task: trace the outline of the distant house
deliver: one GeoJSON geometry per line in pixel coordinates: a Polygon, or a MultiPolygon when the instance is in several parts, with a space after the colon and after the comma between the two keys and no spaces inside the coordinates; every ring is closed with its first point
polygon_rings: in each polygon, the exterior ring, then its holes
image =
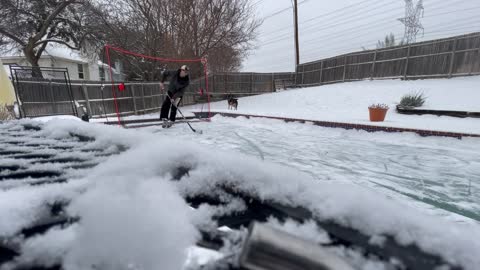
{"type": "MultiPolygon", "coordinates": [[[[81,55],[80,52],[64,47],[48,46],[44,53],[42,55],[39,61],[39,65],[42,67],[52,67],[67,68],[71,80],[107,81],[111,80],[108,65],[97,60],[91,60],[86,57],[81,55]]],[[[4,65],[30,66],[30,64],[21,52],[11,50],[11,52],[3,53],[0,54],[0,58],[4,65]]],[[[124,79],[120,71],[120,64],[116,63],[115,68],[112,68],[113,77],[115,81],[120,81],[124,79]]]]}

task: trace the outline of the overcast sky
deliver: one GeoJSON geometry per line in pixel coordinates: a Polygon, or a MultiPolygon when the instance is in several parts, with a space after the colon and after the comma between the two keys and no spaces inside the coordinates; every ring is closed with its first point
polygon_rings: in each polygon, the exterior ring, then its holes
{"type": "MultiPolygon", "coordinates": [[[[300,63],[312,61],[345,53],[362,50],[362,47],[374,49],[378,40],[384,38],[386,34],[394,33],[397,40],[402,40],[404,31],[404,25],[396,19],[405,17],[405,0],[298,0],[299,6],[299,21],[300,63]]],[[[264,24],[260,27],[258,38],[255,44],[257,48],[251,51],[249,56],[243,65],[242,71],[267,72],[294,71],[295,54],[294,45],[293,10],[291,0],[252,0],[256,8],[257,16],[264,19],[264,24]]],[[[421,22],[425,29],[423,38],[421,32],[416,41],[427,40],[473,32],[480,31],[480,0],[424,0],[424,15],[421,22]]],[[[414,0],[415,4],[419,1],[414,0]]]]}

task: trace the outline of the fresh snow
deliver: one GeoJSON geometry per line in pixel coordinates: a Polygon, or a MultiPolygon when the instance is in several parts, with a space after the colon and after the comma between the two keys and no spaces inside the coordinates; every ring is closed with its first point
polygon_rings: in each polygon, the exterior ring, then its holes
{"type": "Polygon", "coordinates": [[[427,213],[444,216],[455,221],[462,222],[480,221],[480,185],[477,180],[480,176],[480,158],[475,147],[480,140],[475,138],[458,139],[437,137],[422,137],[413,133],[394,133],[358,131],[318,127],[310,124],[288,123],[278,120],[247,118],[240,117],[236,119],[216,116],[210,123],[191,123],[195,128],[204,131],[201,137],[191,131],[185,125],[166,130],[156,127],[144,128],[152,132],[164,134],[186,141],[196,141],[213,148],[218,148],[235,153],[239,152],[296,169],[308,174],[316,180],[342,182],[368,187],[381,193],[400,198],[427,213]]]}
{"type": "MultiPolygon", "coordinates": [[[[187,250],[200,235],[189,220],[188,214],[190,210],[186,203],[177,193],[174,186],[166,179],[159,177],[149,179],[139,178],[132,171],[121,176],[113,177],[106,175],[70,206],[69,212],[82,218],[74,239],[67,252],[64,264],[66,269],[86,269],[94,265],[99,266],[103,269],[157,269],[160,265],[166,269],[181,269],[187,257],[187,250]]],[[[112,172],[108,175],[112,176],[116,173],[112,172]]]]}
{"type": "MultiPolygon", "coordinates": [[[[79,51],[68,48],[62,45],[48,43],[43,56],[49,56],[61,58],[70,60],[78,62],[86,63],[88,62],[88,58],[82,55],[79,51]]],[[[20,58],[25,57],[23,53],[20,49],[14,48],[8,45],[7,50],[0,51],[0,57],[16,57],[20,58]]]]}
{"type": "MultiPolygon", "coordinates": [[[[297,118],[315,120],[395,127],[457,132],[480,134],[480,118],[460,118],[430,115],[403,115],[396,112],[394,107],[400,102],[402,95],[421,92],[427,97],[426,102],[421,109],[447,110],[455,110],[475,112],[480,112],[480,76],[446,79],[435,79],[410,81],[394,80],[379,80],[342,83],[284,91],[268,94],[240,98],[237,111],[227,110],[227,101],[211,103],[211,110],[223,112],[297,118]],[[368,105],[382,103],[390,107],[384,122],[369,122],[368,105]]],[[[193,105],[191,109],[197,109],[193,105]]]]}
{"type": "MultiPolygon", "coordinates": [[[[382,245],[382,235],[389,234],[402,244],[416,243],[425,251],[440,255],[451,263],[457,263],[469,270],[476,270],[480,262],[480,227],[478,222],[480,218],[480,159],[477,148],[480,139],[472,138],[457,139],[436,137],[421,137],[412,133],[386,133],[324,128],[308,124],[292,123],[266,119],[229,118],[216,116],[209,122],[192,123],[194,128],[204,131],[203,135],[195,134],[184,124],[168,129],[157,127],[130,130],[100,124],[51,118],[44,122],[30,120],[12,121],[0,124],[1,129],[20,129],[20,124],[38,125],[43,128],[32,137],[27,131],[17,140],[25,142],[39,141],[70,143],[77,146],[65,155],[76,155],[80,149],[109,149],[113,154],[120,146],[126,151],[109,157],[81,156],[101,162],[98,166],[72,175],[69,183],[38,186],[14,186],[0,183],[0,238],[8,238],[36,222],[48,211],[47,204],[57,201],[70,201],[67,214],[80,217],[81,222],[65,228],[55,228],[42,235],[21,242],[22,254],[15,262],[19,267],[34,263],[46,266],[61,262],[66,270],[84,268],[93,265],[108,269],[157,269],[159,264],[168,269],[188,269],[188,265],[206,263],[201,258],[219,259],[220,254],[201,255],[204,251],[192,249],[199,237],[199,229],[213,227],[212,215],[240,211],[245,205],[242,200],[225,197],[226,207],[202,207],[195,211],[188,207],[182,198],[187,195],[211,194],[219,186],[231,186],[260,198],[293,206],[303,206],[313,212],[316,218],[332,220],[372,236],[371,242],[382,245]],[[190,173],[174,183],[169,180],[179,166],[190,168],[190,173]],[[96,138],[93,142],[84,143],[68,141],[71,133],[96,138]]],[[[480,79],[472,78],[407,82],[397,81],[369,81],[289,91],[239,99],[239,112],[324,120],[343,121],[342,116],[327,112],[323,106],[332,107],[338,102],[346,112],[359,112],[370,103],[393,103],[406,93],[421,85],[437,85],[441,89],[456,81],[464,93],[453,97],[438,95],[429,89],[427,106],[438,109],[455,108],[453,103],[464,104],[464,109],[477,110],[473,101],[479,94],[470,89],[480,79]],[[382,93],[381,100],[373,100],[373,92],[382,93]],[[367,92],[348,98],[349,94],[367,92]]],[[[329,241],[325,233],[312,222],[300,224],[290,221],[284,223],[271,219],[268,224],[319,242],[329,241]]],[[[356,251],[335,249],[336,253],[364,269],[382,269],[383,265],[375,260],[365,260],[356,251]]],[[[387,118],[397,126],[402,124],[402,117],[417,119],[425,125],[435,121],[416,116],[401,116],[390,110],[387,118]]],[[[450,122],[475,121],[479,119],[461,119],[446,117],[433,117],[450,122]]],[[[22,160],[2,159],[0,164],[21,164],[22,160]]],[[[212,104],[215,110],[226,109],[226,101],[212,104]]],[[[17,146],[2,146],[3,150],[22,149],[17,146]]],[[[53,164],[44,164],[45,168],[60,169],[53,164]]],[[[39,146],[37,153],[49,153],[39,146]]],[[[464,131],[476,132],[473,126],[464,131]]],[[[413,119],[408,125],[417,123],[413,119]]]]}
{"type": "Polygon", "coordinates": [[[47,122],[55,119],[72,120],[77,121],[81,121],[81,119],[75,116],[71,115],[58,115],[56,116],[45,116],[33,118],[31,119],[41,122],[47,122]]]}

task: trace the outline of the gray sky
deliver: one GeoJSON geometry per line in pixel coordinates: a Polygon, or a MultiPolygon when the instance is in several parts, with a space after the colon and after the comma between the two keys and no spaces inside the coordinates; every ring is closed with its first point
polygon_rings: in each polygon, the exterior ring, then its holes
{"type": "MultiPolygon", "coordinates": [[[[405,16],[405,0],[298,0],[299,6],[299,21],[300,63],[308,62],[345,53],[362,50],[362,46],[368,49],[374,49],[378,40],[383,38],[392,31],[398,42],[403,38],[404,28],[403,24],[397,19],[405,16]]],[[[252,0],[256,7],[257,17],[266,19],[259,30],[259,35],[255,44],[257,48],[251,51],[249,56],[243,64],[242,71],[267,72],[294,71],[295,54],[294,56],[293,12],[291,0],[252,0]]],[[[480,31],[480,0],[424,0],[424,15],[421,22],[425,29],[423,38],[421,33],[417,37],[417,41],[427,40],[480,31]]],[[[419,1],[414,0],[415,4],[419,1]]]]}

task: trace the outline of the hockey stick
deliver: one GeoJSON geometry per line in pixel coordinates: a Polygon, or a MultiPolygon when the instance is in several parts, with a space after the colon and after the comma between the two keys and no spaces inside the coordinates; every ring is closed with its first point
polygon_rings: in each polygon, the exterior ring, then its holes
{"type": "Polygon", "coordinates": [[[195,130],[190,124],[187,120],[185,116],[183,114],[179,108],[174,105],[172,106],[174,106],[178,109],[177,110],[183,118],[192,131],[199,134],[203,134],[204,133],[200,130],[195,130]]]}
{"type": "Polygon", "coordinates": [[[172,100],[168,94],[166,94],[167,98],[170,98],[171,102],[171,106],[175,107],[185,121],[192,131],[199,134],[203,134],[204,133],[200,130],[195,130],[190,124],[187,120],[186,118],[181,111],[175,104],[172,100]]]}

